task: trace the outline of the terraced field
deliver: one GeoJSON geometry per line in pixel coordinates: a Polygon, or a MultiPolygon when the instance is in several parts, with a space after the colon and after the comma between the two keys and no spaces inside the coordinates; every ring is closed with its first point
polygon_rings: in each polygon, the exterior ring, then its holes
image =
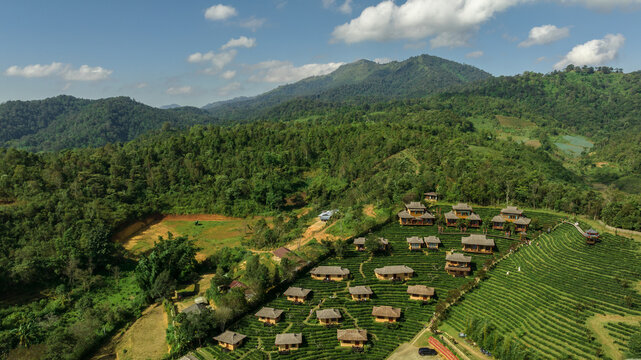
{"type": "MultiPolygon", "coordinates": [[[[604,350],[592,331],[586,325],[587,319],[597,314],[610,314],[622,316],[639,316],[641,312],[641,296],[626,284],[636,284],[641,278],[641,257],[638,244],[631,240],[608,234],[602,235],[602,241],[594,246],[586,245],[584,239],[571,225],[563,224],[550,234],[544,234],[533,245],[525,247],[499,264],[479,287],[466,295],[462,302],[452,307],[445,325],[463,332],[472,319],[483,319],[489,322],[502,339],[510,339],[518,344],[520,349],[530,353],[532,358],[555,359],[578,358],[594,358],[604,350]],[[636,306],[630,309],[623,300],[628,295],[636,306]]],[[[631,329],[624,325],[606,324],[606,329],[615,336],[616,344],[622,347],[631,329]]]]}

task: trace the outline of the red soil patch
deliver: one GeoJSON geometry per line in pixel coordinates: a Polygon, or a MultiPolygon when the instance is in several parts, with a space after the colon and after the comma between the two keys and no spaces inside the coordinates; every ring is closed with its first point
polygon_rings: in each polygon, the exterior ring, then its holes
{"type": "Polygon", "coordinates": [[[212,221],[233,220],[242,220],[241,218],[237,218],[231,217],[215,214],[188,214],[184,215],[165,215],[161,220],[170,220],[189,221],[212,221]]]}

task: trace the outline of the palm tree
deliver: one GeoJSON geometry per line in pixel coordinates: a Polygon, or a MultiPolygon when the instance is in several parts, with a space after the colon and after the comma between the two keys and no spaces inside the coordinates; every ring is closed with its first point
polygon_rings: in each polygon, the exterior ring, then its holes
{"type": "Polygon", "coordinates": [[[508,235],[508,236],[512,236],[511,235],[515,228],[515,225],[511,222],[506,222],[503,228],[505,228],[504,229],[508,235]]]}

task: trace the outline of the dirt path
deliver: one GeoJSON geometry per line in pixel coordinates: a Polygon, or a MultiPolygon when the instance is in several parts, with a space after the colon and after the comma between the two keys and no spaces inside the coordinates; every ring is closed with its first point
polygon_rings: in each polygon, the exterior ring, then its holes
{"type": "Polygon", "coordinates": [[[368,204],[364,206],[363,211],[363,212],[366,216],[376,218],[376,214],[374,210],[375,208],[373,204],[368,204]]]}
{"type": "Polygon", "coordinates": [[[593,331],[598,342],[602,344],[606,355],[616,360],[624,359],[624,355],[619,350],[617,346],[604,327],[604,323],[620,322],[631,323],[637,325],[641,320],[641,316],[631,316],[609,315],[595,315],[587,320],[586,324],[589,329],[593,331]]]}
{"type": "Polygon", "coordinates": [[[366,276],[363,271],[363,265],[368,262],[372,260],[373,259],[373,255],[369,255],[371,256],[365,261],[361,263],[359,267],[359,271],[363,278],[366,278],[366,276]]]}
{"type": "Polygon", "coordinates": [[[287,247],[291,250],[295,250],[304,245],[310,241],[314,238],[319,241],[324,240],[335,240],[339,238],[335,236],[325,232],[334,225],[326,226],[326,222],[319,220],[317,220],[306,229],[301,238],[292,241],[287,247]]]}
{"type": "MultiPolygon", "coordinates": [[[[448,336],[444,336],[440,339],[442,340],[453,349],[454,349],[457,354],[461,359],[466,360],[470,360],[470,358],[451,341],[446,337],[448,336]]],[[[491,358],[485,357],[483,358],[485,359],[489,359],[491,358]]],[[[456,343],[462,345],[462,343],[458,342],[456,343]]]]}

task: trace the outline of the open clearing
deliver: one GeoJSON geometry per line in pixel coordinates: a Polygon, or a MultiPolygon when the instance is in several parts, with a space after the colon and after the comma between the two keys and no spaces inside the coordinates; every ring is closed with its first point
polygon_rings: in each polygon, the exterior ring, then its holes
{"type": "Polygon", "coordinates": [[[496,115],[496,118],[501,126],[511,128],[519,128],[517,129],[532,127],[537,127],[534,123],[528,120],[519,118],[506,116],[496,115]]]}

